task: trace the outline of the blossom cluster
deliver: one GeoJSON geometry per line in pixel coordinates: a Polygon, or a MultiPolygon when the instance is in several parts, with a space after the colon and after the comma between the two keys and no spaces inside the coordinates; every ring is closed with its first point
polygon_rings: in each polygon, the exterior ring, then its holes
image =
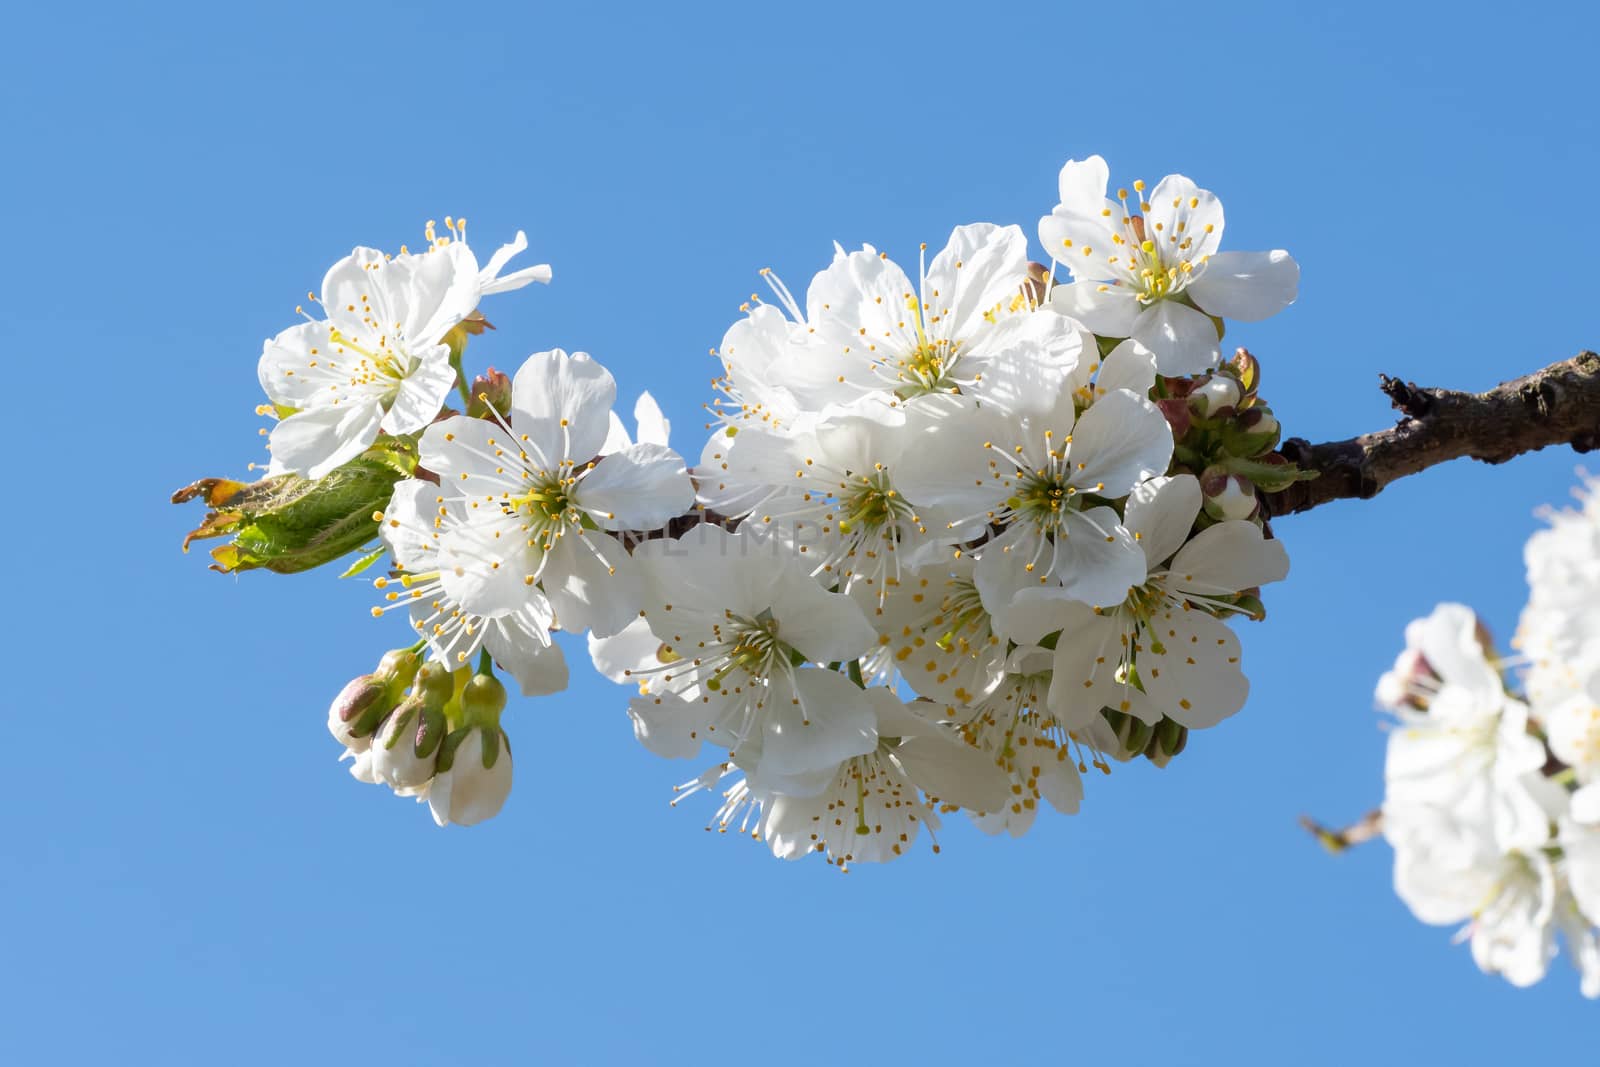
{"type": "Polygon", "coordinates": [[[1377,685],[1377,702],[1399,721],[1388,742],[1382,827],[1395,852],[1395,888],[1418,919],[1431,924],[1458,924],[1478,966],[1521,987],[1540,981],[1563,939],[1587,997],[1600,997],[1600,648],[1600,497],[1591,483],[1579,509],[1551,512],[1550,526],[1531,537],[1525,552],[1530,593],[1516,636],[1520,657],[1500,656],[1482,622],[1468,606],[1446,603],[1407,627],[1405,649],[1377,685]]]}
{"type": "Polygon", "coordinates": [[[1106,163],[1097,156],[1062,168],[1057,205],[1037,225],[1050,267],[1032,261],[1020,226],[965,224],[911,273],[872,246],[836,252],[799,299],[768,271],[773,303],[753,300],[723,338],[709,436],[692,467],[668,445],[668,424],[645,393],[632,435],[616,413],[617,383],[590,355],[553,349],[532,354],[511,377],[491,370],[469,379],[462,355],[486,328],[480,298],[551,276],[546,266],[500,275],[523,235],[480,269],[456,220],[420,254],[358,249],[328,271],[315,316],[267,341],[259,365],[272,460],[259,483],[207,479],[182,492],[214,508],[191,538],[229,537],[213,554],[220,569],[304,570],[359,551],[352,575],[388,558],[373,614],[407,617],[416,641],[345,687],[328,716],[357,777],[427,801],[439,822],[473,823],[499,812],[512,783],[498,666],[531,698],[563,690],[568,669],[553,631],[584,635],[596,670],[632,691],[626,705],[635,738],[654,755],[692,763],[677,797],[716,791],[716,825],[750,832],[783,859],[820,851],[833,864],[891,860],[957,810],[990,833],[1024,834],[1042,806],[1075,813],[1088,767],[1144,756],[1159,767],[1245,703],[1248,689],[1234,617],[1262,618],[1261,586],[1286,577],[1288,556],[1268,528],[1259,497],[1301,476],[1275,451],[1280,429],[1259,392],[1260,365],[1243,349],[1223,361],[1224,320],[1257,321],[1294,302],[1299,270],[1287,252],[1222,252],[1222,204],[1182,175],[1111,191],[1106,163]]]}

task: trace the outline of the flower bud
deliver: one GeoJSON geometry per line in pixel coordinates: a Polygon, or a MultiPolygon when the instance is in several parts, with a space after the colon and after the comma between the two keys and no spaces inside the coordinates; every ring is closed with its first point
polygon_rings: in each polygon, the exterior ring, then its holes
{"type": "Polygon", "coordinates": [[[506,688],[492,674],[474,674],[468,681],[461,695],[462,720],[465,724],[497,727],[500,714],[507,702],[506,688]]]}
{"type": "Polygon", "coordinates": [[[437,753],[445,728],[445,719],[442,708],[426,708],[421,693],[414,693],[391,714],[374,736],[370,750],[371,771],[376,778],[391,786],[397,794],[404,796],[420,793],[434,776],[437,753]]]}
{"type": "Polygon", "coordinates": [[[474,378],[471,384],[466,414],[475,418],[488,418],[491,410],[497,413],[503,418],[509,418],[511,405],[512,385],[510,378],[491,366],[487,372],[474,378]]]}
{"type": "Polygon", "coordinates": [[[1230,414],[1236,409],[1241,399],[1242,393],[1238,382],[1228,375],[1217,373],[1195,388],[1188,397],[1188,405],[1195,415],[1204,418],[1230,414]]]}
{"type": "Polygon", "coordinates": [[[449,734],[438,755],[438,770],[426,796],[437,825],[473,825],[492,817],[502,809],[512,787],[512,758],[508,739],[503,730],[497,726],[468,726],[449,734]]]}
{"type": "Polygon", "coordinates": [[[363,675],[350,681],[334,699],[329,708],[328,727],[335,739],[355,753],[363,752],[370,744],[371,735],[393,704],[390,698],[390,688],[386,680],[370,675],[363,675]]]}
{"type": "Polygon", "coordinates": [[[409,679],[419,668],[419,654],[411,649],[394,649],[385,653],[372,676],[390,685],[402,679],[409,679]]]}
{"type": "Polygon", "coordinates": [[[1259,389],[1260,379],[1260,362],[1245,348],[1240,346],[1226,364],[1240,383],[1242,389],[1247,396],[1254,396],[1259,389]]]}
{"type": "Polygon", "coordinates": [[[1187,743],[1188,729],[1170,718],[1163,718],[1154,729],[1148,745],[1144,753],[1147,759],[1158,767],[1165,767],[1169,762],[1183,751],[1187,743]]]}
{"type": "Polygon", "coordinates": [[[1214,466],[1206,470],[1199,479],[1204,498],[1203,507],[1206,514],[1213,519],[1221,521],[1253,518],[1257,511],[1258,503],[1254,485],[1243,475],[1231,474],[1219,467],[1214,466]]]}
{"type": "Polygon", "coordinates": [[[1255,457],[1270,451],[1277,445],[1281,436],[1281,428],[1270,408],[1263,404],[1258,404],[1238,412],[1233,421],[1223,429],[1223,443],[1229,453],[1236,456],[1255,457]]]}

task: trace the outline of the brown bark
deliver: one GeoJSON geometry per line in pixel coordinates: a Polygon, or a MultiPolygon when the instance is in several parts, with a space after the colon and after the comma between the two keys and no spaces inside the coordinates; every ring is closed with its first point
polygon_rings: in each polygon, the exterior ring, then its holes
{"type": "Polygon", "coordinates": [[[1313,445],[1298,437],[1285,441],[1279,449],[1288,460],[1320,476],[1264,496],[1265,511],[1273,517],[1303,512],[1334,500],[1372,497],[1395,480],[1455,458],[1466,457],[1499,464],[1521,454],[1553,445],[1569,445],[1581,453],[1600,448],[1600,356],[1585,350],[1574,357],[1478,394],[1423,387],[1381,375],[1381,387],[1403,416],[1396,426],[1350,439],[1313,445]]]}

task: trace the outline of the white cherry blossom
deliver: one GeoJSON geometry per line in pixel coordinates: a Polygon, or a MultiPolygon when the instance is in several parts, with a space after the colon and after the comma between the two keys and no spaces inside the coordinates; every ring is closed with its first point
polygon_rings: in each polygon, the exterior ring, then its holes
{"type": "Polygon", "coordinates": [[[694,494],[680,456],[660,444],[634,444],[602,457],[616,385],[608,372],[585,354],[553,350],[532,355],[514,377],[510,423],[457,416],[429,426],[420,443],[420,465],[439,476],[443,495],[460,502],[443,513],[438,548],[452,563],[438,572],[443,589],[464,612],[494,618],[515,613],[530,603],[530,592],[536,584],[548,599],[559,627],[576,632],[591,628],[603,636],[623,628],[634,613],[627,577],[628,553],[608,531],[657,528],[689,508],[694,494]]]}
{"type": "Polygon", "coordinates": [[[641,613],[660,645],[657,664],[624,675],[640,679],[647,690],[630,704],[637,738],[651,751],[668,758],[692,758],[704,742],[720,745],[747,774],[789,776],[815,772],[874,749],[873,712],[858,687],[841,672],[810,665],[849,662],[871,648],[876,636],[857,604],[847,595],[827,591],[794,559],[773,553],[773,545],[702,523],[680,538],[649,541],[635,551],[642,568],[641,613]]]}
{"type": "Polygon", "coordinates": [[[1198,373],[1215,365],[1219,358],[1219,332],[1211,316],[1247,321],[1264,320],[1296,300],[1300,269],[1288,252],[1219,252],[1224,221],[1220,200],[1182,175],[1169,175],[1149,191],[1141,180],[1107,198],[1109,170],[1099,155],[1065,164],[1060,175],[1060,203],[1039,224],[1039,238],[1048,255],[1071,270],[1074,282],[1054,287],[1050,303],[1103,337],[1136,339],[1155,352],[1161,374],[1174,375],[1198,373]]]}
{"type": "Polygon", "coordinates": [[[1058,629],[1049,699],[1050,710],[1071,727],[1092,723],[1102,707],[1110,707],[1152,724],[1166,716],[1191,729],[1207,728],[1242,708],[1248,693],[1238,637],[1224,620],[1242,610],[1229,598],[1287,576],[1289,561],[1281,542],[1266,539],[1255,524],[1242,520],[1222,521],[1188,537],[1202,506],[1199,484],[1191,474],[1153,479],[1137,487],[1128,499],[1124,523],[1139,544],[1146,573],[1124,590],[1121,603],[1101,607],[1044,597],[1027,590],[1000,617],[1002,627],[1020,639],[1038,640],[1058,629]]]}
{"type": "Polygon", "coordinates": [[[1017,418],[972,406],[931,426],[926,446],[911,453],[898,478],[907,498],[947,507],[964,522],[979,521],[1001,527],[1000,535],[982,547],[975,573],[977,587],[990,613],[1001,613],[1024,588],[1100,606],[1119,604],[1146,573],[1144,555],[1109,502],[1125,497],[1144,481],[1166,471],[1174,446],[1167,420],[1147,398],[1120,387],[1101,393],[1080,417],[1070,381],[1058,390],[1047,410],[1017,418]]]}
{"type": "Polygon", "coordinates": [[[454,568],[479,566],[477,555],[455,559],[456,545],[445,549],[442,533],[459,525],[466,507],[461,499],[446,497],[439,486],[415,478],[398,482],[379,526],[384,540],[402,574],[374,582],[387,603],[372,610],[378,617],[392,609],[408,611],[414,630],[427,641],[431,657],[451,671],[468,664],[483,648],[518,681],[524,696],[547,695],[567,688],[568,672],[561,650],[550,638],[555,613],[548,598],[537,588],[525,588],[523,602],[512,611],[493,617],[468,612],[452,594],[454,568]]]}

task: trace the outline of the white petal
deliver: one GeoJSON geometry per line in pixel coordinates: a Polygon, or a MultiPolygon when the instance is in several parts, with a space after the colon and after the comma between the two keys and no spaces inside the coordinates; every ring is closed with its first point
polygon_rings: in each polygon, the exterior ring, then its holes
{"type": "Polygon", "coordinates": [[[1097,353],[1094,338],[1078,321],[1068,317],[1049,305],[1032,312],[1010,316],[985,334],[979,346],[962,361],[963,368],[970,363],[983,377],[971,391],[985,404],[1007,414],[1041,414],[1052,409],[1066,384],[1085,372],[1097,353]]]}
{"type": "Polygon", "coordinates": [[[1130,532],[1122,526],[1116,512],[1108,507],[1098,507],[1067,515],[1065,536],[1058,535],[1056,545],[1060,555],[1056,570],[1063,595],[1096,606],[1105,607],[1123,603],[1130,588],[1143,582],[1147,574],[1145,556],[1130,532]]]}
{"type": "Polygon", "coordinates": [[[629,446],[633,443],[620,416],[613,411],[609,415],[609,424],[607,436],[600,450],[600,455],[608,455],[629,446]]]}
{"type": "Polygon", "coordinates": [[[659,406],[651,394],[643,391],[635,404],[634,413],[637,429],[638,442],[642,444],[657,444],[666,447],[669,443],[670,423],[664,416],[659,406]]]}
{"type": "Polygon", "coordinates": [[[841,673],[817,668],[802,668],[792,672],[793,682],[786,676],[774,678],[767,694],[766,718],[759,772],[780,775],[796,775],[832,767],[846,759],[872,751],[877,745],[874,713],[863,691],[841,673]]]}
{"type": "Polygon", "coordinates": [[[1205,314],[1171,300],[1160,300],[1142,312],[1130,335],[1155,353],[1159,373],[1170,376],[1196,374],[1213,368],[1220,358],[1219,337],[1215,324],[1205,314]]]}
{"type": "Polygon", "coordinates": [[[1151,620],[1138,639],[1137,668],[1146,692],[1163,713],[1185,726],[1196,729],[1207,728],[1238,711],[1248,697],[1249,685],[1240,667],[1240,646],[1237,636],[1226,624],[1198,610],[1183,610],[1169,607],[1151,620]]]}
{"type": "Polygon", "coordinates": [[[405,377],[383,421],[383,430],[394,435],[408,434],[424,428],[436,418],[456,383],[457,375],[449,360],[448,346],[440,345],[421,351],[419,365],[405,377]]]}
{"type": "Polygon", "coordinates": [[[532,354],[513,379],[512,424],[517,433],[529,435],[541,454],[533,457],[540,464],[554,464],[565,458],[581,463],[598,455],[608,435],[610,410],[616,398],[616,383],[608,371],[585,353],[568,354],[558,349],[532,354]]]}
{"type": "Polygon", "coordinates": [[[1011,793],[1009,777],[996,765],[995,757],[956,738],[921,736],[907,739],[892,751],[913,783],[932,798],[980,813],[999,811],[1008,803],[1011,793]]]}
{"type": "Polygon", "coordinates": [[[1127,495],[1137,483],[1166,471],[1174,446],[1171,428],[1159,409],[1145,398],[1125,390],[1114,390],[1099,397],[1082,415],[1073,429],[1067,459],[1070,465],[1069,485],[1113,499],[1127,495]]]}
{"type": "Polygon", "coordinates": [[[1137,486],[1129,496],[1125,510],[1125,524],[1138,540],[1151,568],[1157,567],[1181,548],[1188,537],[1202,504],[1202,495],[1197,479],[1192,475],[1185,473],[1172,477],[1154,478],[1137,486]]]}
{"type": "Polygon", "coordinates": [[[701,751],[706,715],[699,703],[681,700],[671,696],[640,696],[629,701],[628,710],[636,740],[654,755],[669,759],[695,758],[701,751]]]}
{"type": "Polygon", "coordinates": [[[1058,181],[1060,203],[1078,213],[1086,214],[1099,210],[1100,203],[1105,200],[1109,177],[1108,165],[1101,155],[1096,154],[1081,160],[1069,160],[1061,169],[1058,181]]]}
{"type": "Polygon", "coordinates": [[[1266,539],[1256,524],[1243,520],[1230,520],[1204,529],[1184,546],[1173,559],[1168,580],[1168,589],[1202,595],[1227,595],[1286,578],[1290,561],[1281,541],[1266,539]]]}
{"type": "Polygon", "coordinates": [[[305,322],[285,330],[264,344],[258,364],[258,379],[263,390],[274,403],[296,408],[320,406],[343,391],[348,384],[349,375],[327,364],[332,351],[328,322],[305,322]]]}
{"type": "Polygon", "coordinates": [[[396,484],[389,502],[383,510],[383,520],[379,527],[382,539],[399,565],[414,572],[431,569],[438,552],[438,534],[433,525],[437,507],[435,500],[439,487],[429,482],[418,479],[405,479],[396,484]]]}
{"type": "Polygon", "coordinates": [[[568,669],[560,646],[551,642],[548,631],[536,628],[522,612],[486,621],[483,644],[495,661],[516,679],[524,697],[547,695],[562,691],[568,687],[568,669]]]}
{"type": "Polygon", "coordinates": [[[789,566],[773,589],[770,607],[778,622],[780,639],[814,662],[831,662],[852,660],[868,651],[876,642],[877,636],[858,604],[846,594],[829,592],[797,567],[789,566]]]}
{"type": "Polygon", "coordinates": [[[591,629],[602,638],[617,633],[638,615],[640,594],[637,578],[626,550],[608,534],[591,532],[580,534],[570,532],[556,539],[541,577],[541,583],[555,610],[558,624],[565,631],[576,633],[591,629]]]}
{"type": "Polygon", "coordinates": [[[614,530],[648,530],[662,526],[670,519],[688,512],[694,502],[694,491],[681,456],[663,445],[638,443],[606,456],[579,482],[574,495],[578,506],[588,513],[604,528],[614,530]]]}
{"type": "Polygon", "coordinates": [[[515,535],[515,525],[510,536],[495,537],[493,528],[469,524],[447,531],[438,539],[440,581],[446,593],[467,613],[492,618],[518,611],[528,602],[530,591],[526,578],[537,570],[536,558],[522,537],[515,535]]]}
{"type": "Polygon", "coordinates": [[[1140,396],[1148,396],[1156,377],[1156,361],[1154,353],[1137,340],[1129,338],[1119,343],[1106,357],[1095,380],[1096,390],[1103,392],[1119,389],[1126,389],[1140,396]]]}
{"type": "Polygon", "coordinates": [[[929,262],[921,297],[929,306],[924,314],[933,335],[954,340],[970,339],[992,328],[982,317],[997,305],[1011,301],[1028,275],[1027,239],[1020,227],[980,223],[955,227],[946,246],[929,262]]]}
{"type": "Polygon", "coordinates": [[[1103,337],[1129,337],[1132,333],[1142,310],[1137,294],[1127,287],[1091,280],[1056,285],[1051,289],[1050,303],[1056,310],[1081,322],[1095,333],[1103,337]]]}
{"type": "Polygon", "coordinates": [[[377,437],[383,414],[381,403],[375,398],[349,397],[345,403],[298,412],[277,423],[270,435],[269,444],[274,460],[286,470],[300,472],[310,479],[318,479],[364,452],[377,437]]]}
{"type": "Polygon", "coordinates": [[[1193,181],[1182,175],[1168,175],[1149,194],[1149,210],[1145,213],[1147,238],[1153,242],[1164,266],[1172,266],[1185,261],[1200,261],[1213,254],[1220,244],[1224,228],[1224,213],[1219,200],[1210,191],[1198,188],[1193,181]],[[1181,247],[1187,240],[1188,248],[1181,247]]]}
{"type": "Polygon", "coordinates": [[[1188,285],[1187,291],[1198,306],[1211,315],[1247,322],[1260,321],[1276,314],[1294,302],[1297,297],[1299,274],[1298,263],[1283,249],[1268,252],[1224,252],[1214,255],[1197,278],[1188,285]]]}

